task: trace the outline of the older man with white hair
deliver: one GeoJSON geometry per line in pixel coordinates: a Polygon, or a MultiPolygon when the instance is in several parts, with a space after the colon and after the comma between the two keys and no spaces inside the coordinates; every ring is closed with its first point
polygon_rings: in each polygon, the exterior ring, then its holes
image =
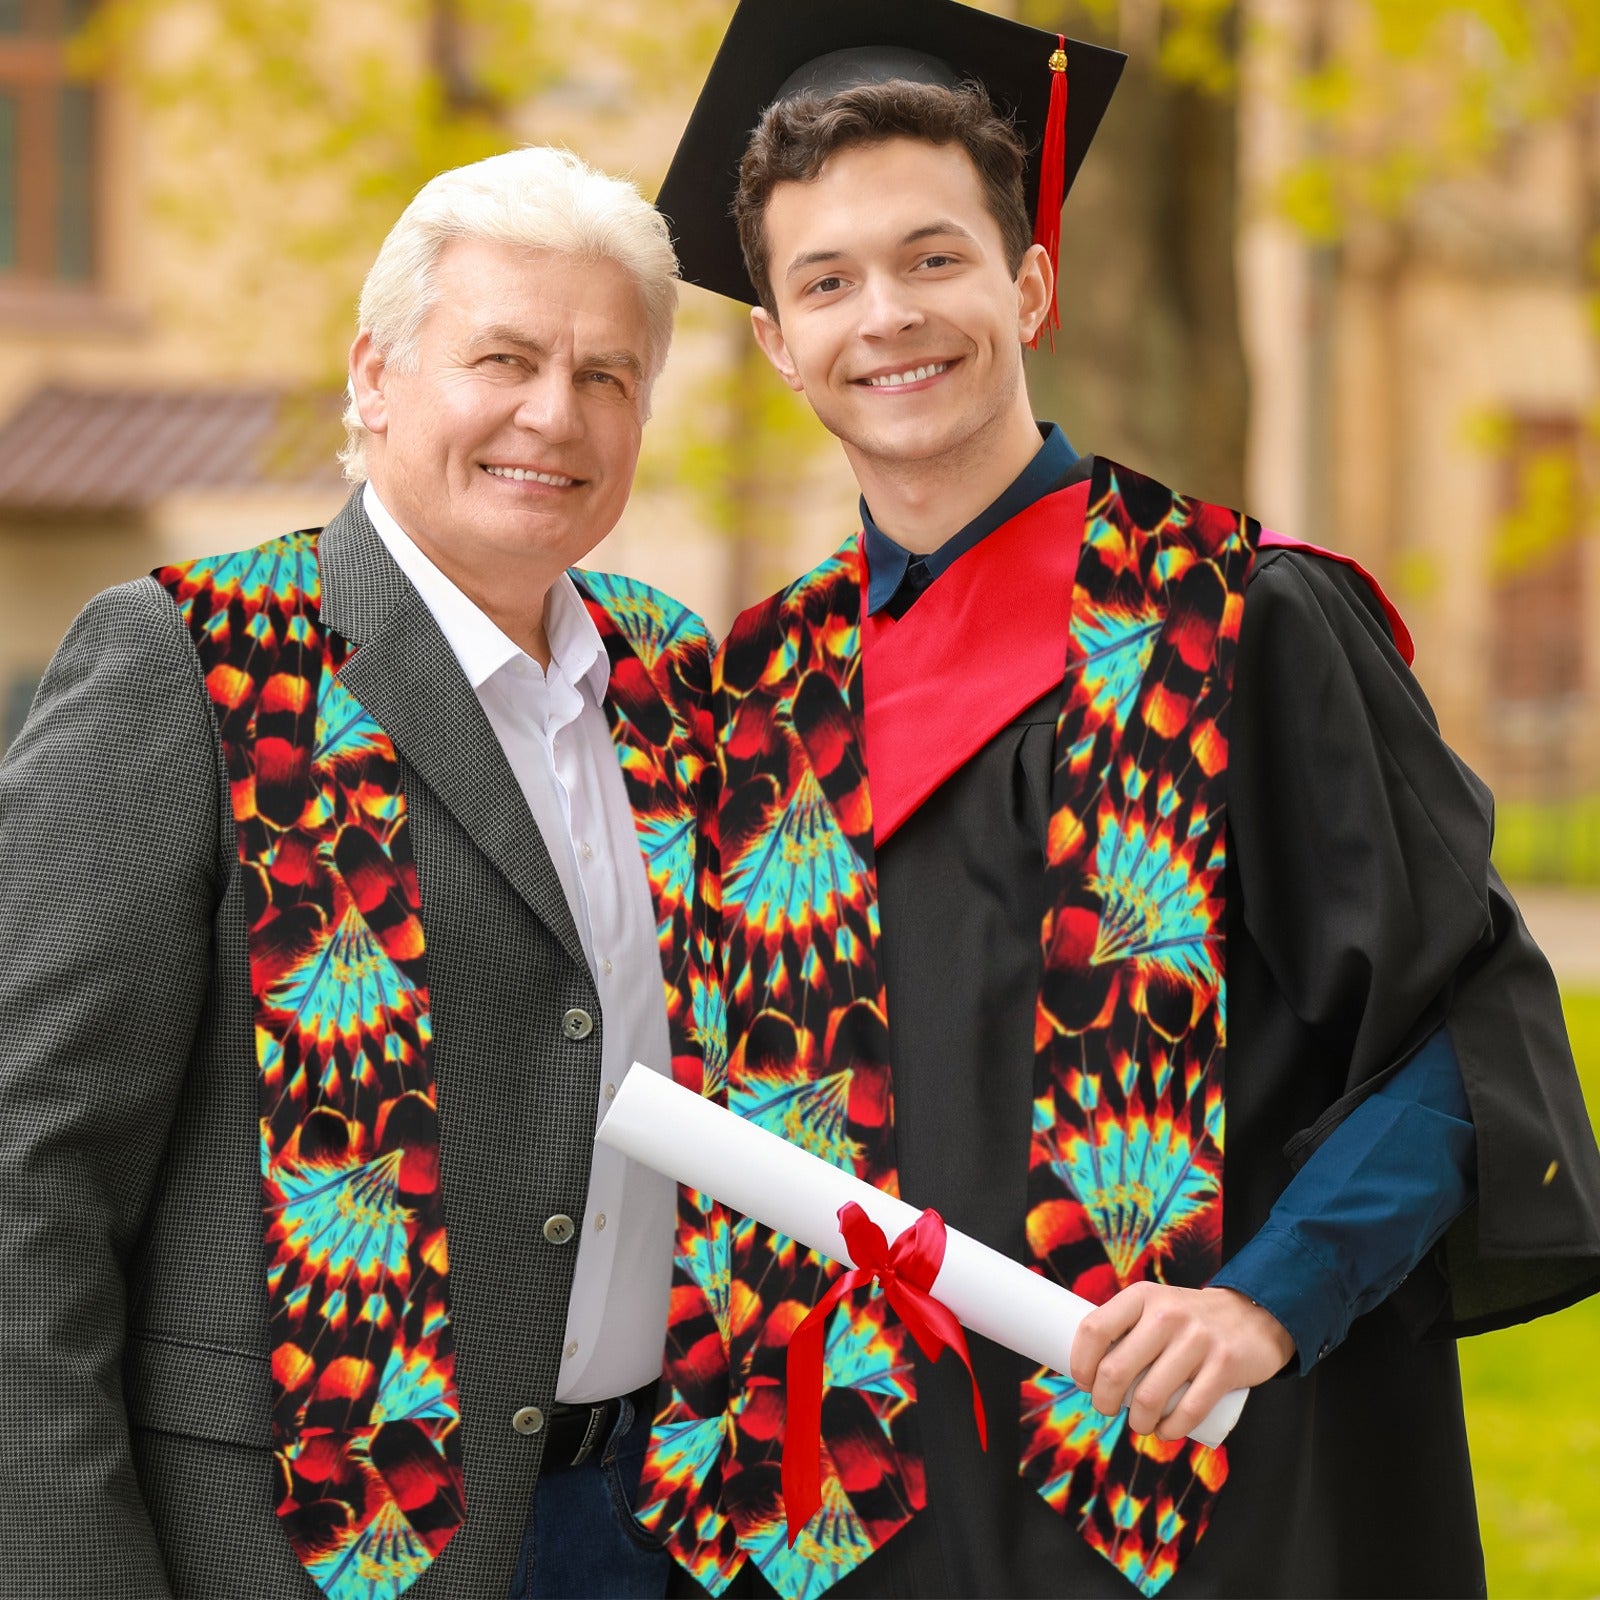
{"type": "Polygon", "coordinates": [[[596,1120],[634,1057],[696,1083],[717,1040],[695,909],[706,857],[708,638],[696,617],[643,584],[569,570],[609,532],[625,506],[676,303],[676,265],[664,223],[633,189],[562,152],[526,148],[439,176],[421,191],[385,241],[365,286],[351,359],[345,469],[357,488],[334,522],[245,551],[171,567],[96,597],[72,626],[0,771],[0,1366],[6,1377],[0,1588],[5,1594],[332,1597],[663,1594],[669,1562],[630,1511],[660,1375],[673,1231],[672,1187],[592,1148],[596,1120]]]}

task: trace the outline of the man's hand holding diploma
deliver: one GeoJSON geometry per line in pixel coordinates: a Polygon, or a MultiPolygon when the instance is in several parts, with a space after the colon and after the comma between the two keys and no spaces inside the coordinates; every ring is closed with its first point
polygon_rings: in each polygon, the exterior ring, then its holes
{"type": "MultiPolygon", "coordinates": [[[[604,1143],[847,1266],[857,1266],[841,1233],[840,1209],[854,1201],[891,1241],[916,1224],[919,1214],[909,1203],[890,1195],[637,1063],[625,1077],[596,1137],[604,1143]]],[[[1180,1291],[1147,1284],[1127,1290],[1100,1309],[978,1241],[950,1228],[932,1293],[966,1327],[1059,1373],[1082,1351],[1096,1370],[1112,1341],[1140,1323],[1138,1295],[1178,1296],[1180,1291]],[[1093,1343],[1073,1342],[1079,1317],[1102,1329],[1093,1343]]],[[[1244,1402],[1243,1382],[1257,1382],[1277,1371],[1293,1350],[1282,1333],[1284,1354],[1274,1359],[1272,1339],[1249,1346],[1230,1336],[1226,1319],[1219,1316],[1212,1335],[1196,1341],[1187,1319],[1172,1324],[1169,1338],[1159,1334],[1166,1321],[1151,1321],[1144,1334],[1158,1333],[1153,1344],[1126,1352],[1119,1344],[1104,1390],[1096,1385],[1092,1396],[1113,1410],[1148,1362],[1180,1344],[1184,1355],[1168,1365],[1184,1375],[1203,1371],[1205,1404],[1186,1394],[1160,1436],[1176,1438],[1182,1430],[1209,1447],[1223,1442],[1244,1402]],[[1224,1381],[1236,1369],[1251,1376],[1224,1381]]],[[[1248,1313],[1258,1309],[1229,1290],[1185,1291],[1208,1307],[1220,1297],[1248,1313]]],[[[1149,1431],[1156,1407],[1147,1405],[1136,1414],[1149,1431]]],[[[1183,1379],[1161,1379],[1164,1401],[1183,1379]]]]}
{"type": "Polygon", "coordinates": [[[1256,1386],[1275,1375],[1295,1355],[1294,1341],[1277,1318],[1236,1291],[1225,1288],[1188,1289],[1141,1281],[1126,1288],[1081,1320],[1071,1348],[1070,1375],[1102,1414],[1113,1415],[1127,1403],[1131,1431],[1172,1442],[1188,1434],[1228,1391],[1256,1386]],[[1162,1415],[1176,1390],[1187,1382],[1189,1388],[1169,1413],[1162,1415]]]}

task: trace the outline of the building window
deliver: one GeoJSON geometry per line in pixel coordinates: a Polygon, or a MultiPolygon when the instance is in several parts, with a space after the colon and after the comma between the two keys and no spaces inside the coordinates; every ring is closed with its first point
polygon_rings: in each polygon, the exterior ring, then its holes
{"type": "Polygon", "coordinates": [[[1585,681],[1585,482],[1582,426],[1578,418],[1523,418],[1514,423],[1502,494],[1503,514],[1492,551],[1492,696],[1505,706],[1563,705],[1582,695],[1585,681]]]}
{"type": "Polygon", "coordinates": [[[1591,490],[1586,431],[1579,417],[1556,416],[1513,418],[1502,470],[1501,512],[1492,542],[1490,565],[1488,740],[1502,829],[1496,857],[1504,871],[1546,873],[1558,855],[1573,860],[1570,837],[1557,834],[1555,821],[1590,785],[1585,724],[1593,709],[1586,692],[1590,648],[1593,540],[1589,538],[1591,490]],[[1519,810],[1542,818],[1532,832],[1540,841],[1534,859],[1509,854],[1519,810]]]}
{"type": "Polygon", "coordinates": [[[18,282],[88,283],[94,276],[97,252],[94,176],[98,112],[95,89],[70,79],[66,43],[84,20],[91,0],[0,0],[0,279],[18,282]]]}

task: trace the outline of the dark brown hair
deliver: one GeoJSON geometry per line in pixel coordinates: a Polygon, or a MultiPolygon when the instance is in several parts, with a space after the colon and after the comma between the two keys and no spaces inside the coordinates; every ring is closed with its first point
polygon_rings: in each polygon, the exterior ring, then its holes
{"type": "Polygon", "coordinates": [[[997,114],[983,88],[974,82],[953,88],[898,79],[823,95],[805,92],[770,106],[752,135],[741,165],[734,209],[747,271],[765,309],[776,315],[763,216],[773,191],[779,183],[814,181],[830,158],[841,151],[906,137],[939,145],[958,144],[966,151],[978,172],[989,211],[1000,228],[1009,268],[1015,275],[1034,236],[1024,197],[1025,149],[1010,123],[997,114]]]}

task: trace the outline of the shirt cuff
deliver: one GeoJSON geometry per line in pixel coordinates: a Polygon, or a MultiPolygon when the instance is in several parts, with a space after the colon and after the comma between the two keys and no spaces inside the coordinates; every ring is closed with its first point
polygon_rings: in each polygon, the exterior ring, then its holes
{"type": "Polygon", "coordinates": [[[1228,1288],[1242,1294],[1277,1318],[1294,1340],[1298,1359],[1288,1369],[1303,1376],[1343,1341],[1349,1326],[1349,1310],[1337,1272],[1291,1231],[1268,1222],[1216,1275],[1210,1286],[1228,1288]]]}

